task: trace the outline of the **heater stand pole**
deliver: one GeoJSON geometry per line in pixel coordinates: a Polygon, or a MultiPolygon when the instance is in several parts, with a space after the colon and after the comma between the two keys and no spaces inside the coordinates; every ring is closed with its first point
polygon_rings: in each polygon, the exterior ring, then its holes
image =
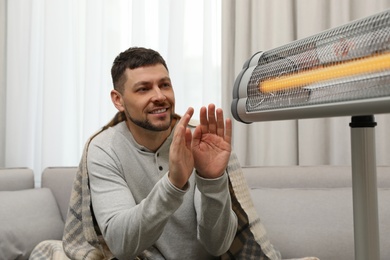
{"type": "Polygon", "coordinates": [[[353,203],[354,227],[355,260],[380,260],[379,238],[378,207],[377,184],[375,145],[375,133],[374,128],[377,124],[374,120],[374,116],[371,115],[367,116],[353,116],[350,125],[351,129],[352,181],[353,203]]]}

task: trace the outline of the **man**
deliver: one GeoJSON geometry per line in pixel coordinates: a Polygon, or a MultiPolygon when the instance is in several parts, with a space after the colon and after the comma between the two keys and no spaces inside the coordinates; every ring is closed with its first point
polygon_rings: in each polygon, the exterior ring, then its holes
{"type": "MultiPolygon", "coordinates": [[[[142,260],[169,259],[197,259],[280,260],[281,256],[269,240],[252,202],[250,193],[236,155],[231,150],[232,123],[228,118],[224,123],[223,112],[212,104],[200,110],[200,124],[194,129],[189,129],[189,123],[193,113],[192,107],[181,118],[174,113],[175,98],[167,67],[163,58],[155,51],[143,48],[130,48],[116,58],[112,67],[114,88],[111,92],[112,101],[119,111],[111,121],[87,141],[73,185],[62,241],[54,240],[41,241],[34,249],[29,259],[81,259],[85,260],[116,259],[142,260]]],[[[301,258],[307,260],[319,260],[316,258],[301,258]]]]}
{"type": "Polygon", "coordinates": [[[237,230],[237,217],[232,209],[228,178],[226,171],[231,152],[231,139],[232,125],[229,119],[224,120],[223,112],[212,104],[200,110],[200,124],[191,130],[188,125],[194,111],[191,107],[180,119],[175,113],[175,97],[167,66],[163,58],[155,51],[143,48],[130,48],[117,56],[111,70],[114,88],[111,92],[112,102],[119,111],[125,114],[126,120],[102,132],[92,139],[88,149],[87,164],[93,213],[105,241],[113,255],[119,259],[133,259],[147,250],[154,258],[177,259],[211,259],[224,253],[229,249],[237,230]]]}

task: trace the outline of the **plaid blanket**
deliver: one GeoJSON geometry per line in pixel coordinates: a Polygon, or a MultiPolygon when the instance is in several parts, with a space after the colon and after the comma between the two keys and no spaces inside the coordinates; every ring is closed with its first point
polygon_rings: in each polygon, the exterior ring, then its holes
{"type": "MultiPolygon", "coordinates": [[[[126,119],[123,113],[118,112],[112,120],[97,133],[89,139],[85,146],[73,186],[67,218],[65,225],[63,240],[63,248],[66,255],[71,259],[114,259],[114,258],[104,240],[95,219],[91,205],[88,174],[86,164],[86,158],[90,141],[97,135],[109,127],[126,119]]],[[[264,260],[268,259],[275,260],[281,259],[280,253],[274,249],[267,236],[265,229],[260,220],[254,207],[246,181],[237,158],[233,153],[227,169],[229,180],[229,186],[232,202],[232,207],[238,218],[238,227],[236,236],[229,250],[219,258],[223,260],[234,259],[248,259],[264,260]]],[[[34,255],[47,255],[50,248],[46,243],[41,243],[33,251],[34,255]]],[[[153,251],[158,249],[151,247],[135,259],[153,259],[153,251]]],[[[34,259],[48,259],[38,257],[34,259]]]]}

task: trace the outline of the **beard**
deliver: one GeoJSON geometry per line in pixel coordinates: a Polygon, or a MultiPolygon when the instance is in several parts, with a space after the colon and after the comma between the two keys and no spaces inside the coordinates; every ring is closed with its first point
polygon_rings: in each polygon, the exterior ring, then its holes
{"type": "Polygon", "coordinates": [[[148,119],[142,120],[138,120],[131,117],[129,113],[125,109],[127,117],[127,118],[136,125],[146,130],[158,132],[168,130],[171,125],[172,120],[173,118],[173,114],[170,114],[170,117],[169,122],[165,125],[155,125],[151,123],[148,119]]]}

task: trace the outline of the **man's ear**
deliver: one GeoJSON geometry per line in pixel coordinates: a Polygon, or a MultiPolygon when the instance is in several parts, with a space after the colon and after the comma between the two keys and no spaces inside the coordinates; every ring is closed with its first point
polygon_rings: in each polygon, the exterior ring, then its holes
{"type": "Polygon", "coordinates": [[[111,99],[114,105],[118,110],[118,111],[123,112],[124,110],[123,99],[122,94],[117,91],[118,90],[112,89],[110,95],[111,93],[111,99]]]}

